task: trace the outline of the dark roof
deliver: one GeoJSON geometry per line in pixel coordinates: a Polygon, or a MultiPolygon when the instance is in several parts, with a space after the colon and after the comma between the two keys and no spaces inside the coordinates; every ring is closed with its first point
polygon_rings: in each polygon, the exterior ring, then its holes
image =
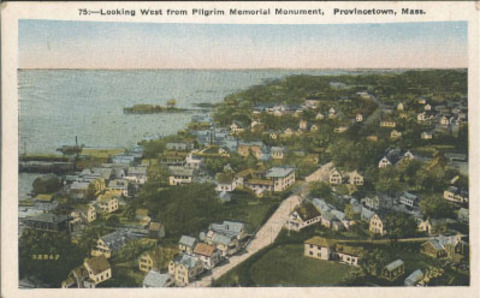
{"type": "Polygon", "coordinates": [[[356,256],[363,256],[365,251],[364,250],[362,247],[351,246],[337,243],[336,246],[336,250],[337,252],[341,252],[349,255],[356,256]]]}
{"type": "Polygon", "coordinates": [[[320,215],[320,213],[319,213],[311,202],[308,202],[296,208],[295,210],[304,222],[305,221],[314,218],[320,215]]]}
{"type": "Polygon", "coordinates": [[[335,245],[336,241],[333,239],[329,239],[317,236],[316,236],[309,239],[304,242],[306,244],[311,244],[324,247],[330,247],[334,245],[335,245]]]}
{"type": "Polygon", "coordinates": [[[107,259],[106,259],[103,255],[91,258],[85,260],[85,264],[92,270],[94,274],[98,274],[106,270],[110,269],[110,265],[107,259]]]}
{"type": "Polygon", "coordinates": [[[41,214],[34,216],[26,218],[26,220],[35,221],[47,222],[52,223],[58,223],[63,222],[68,220],[70,218],[66,215],[57,215],[50,213],[44,213],[46,214],[41,214]]]}
{"type": "Polygon", "coordinates": [[[233,174],[229,173],[217,173],[215,178],[216,180],[219,184],[230,184],[233,182],[234,176],[233,174]]]}

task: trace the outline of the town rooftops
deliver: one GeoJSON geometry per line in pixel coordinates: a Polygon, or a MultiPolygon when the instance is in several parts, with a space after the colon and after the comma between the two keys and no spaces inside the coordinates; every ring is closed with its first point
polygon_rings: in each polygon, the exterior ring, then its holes
{"type": "Polygon", "coordinates": [[[233,237],[228,236],[223,234],[218,233],[214,233],[212,239],[211,237],[212,242],[219,244],[228,245],[229,245],[232,240],[233,237]]]}
{"type": "Polygon", "coordinates": [[[418,196],[415,195],[409,192],[405,191],[401,196],[408,199],[415,201],[417,198],[418,200],[418,196]]]}
{"type": "Polygon", "coordinates": [[[283,178],[289,175],[293,172],[295,171],[295,167],[292,167],[284,166],[282,167],[273,167],[266,172],[266,177],[269,178],[283,178]]]}
{"type": "Polygon", "coordinates": [[[345,220],[345,214],[342,212],[335,209],[333,210],[331,210],[330,213],[334,215],[337,219],[341,221],[345,220]]]}
{"type": "Polygon", "coordinates": [[[106,270],[110,269],[110,265],[107,259],[106,259],[103,255],[91,258],[85,260],[85,264],[92,270],[95,275],[105,271],[106,270]]]}
{"type": "Polygon", "coordinates": [[[53,199],[53,194],[39,194],[33,199],[40,202],[51,202],[53,199]]]}
{"type": "Polygon", "coordinates": [[[313,205],[312,203],[308,202],[303,205],[296,208],[295,210],[303,221],[304,221],[320,216],[320,214],[313,205]]]}
{"type": "Polygon", "coordinates": [[[385,269],[389,270],[387,271],[392,271],[401,266],[405,264],[404,263],[401,259],[398,259],[394,261],[385,266],[385,269]]]}
{"type": "Polygon", "coordinates": [[[136,167],[129,167],[128,170],[128,174],[131,175],[146,175],[147,171],[147,167],[142,166],[138,166],[136,167]]]}
{"type": "Polygon", "coordinates": [[[273,181],[265,179],[249,179],[247,182],[248,184],[253,185],[262,185],[271,186],[273,185],[273,181]]]}
{"type": "Polygon", "coordinates": [[[164,273],[164,274],[154,271],[149,271],[143,281],[143,285],[147,287],[164,287],[168,286],[169,281],[172,277],[168,274],[164,273]]]}
{"type": "Polygon", "coordinates": [[[173,176],[193,176],[194,169],[187,168],[180,166],[170,166],[168,168],[173,176]]]}
{"type": "Polygon", "coordinates": [[[108,188],[127,188],[128,186],[128,180],[124,179],[115,179],[108,182],[108,188]]]}
{"type": "MultiPolygon", "coordinates": [[[[110,168],[102,167],[95,167],[91,169],[88,169],[86,170],[90,172],[90,174],[96,174],[105,179],[110,179],[110,178],[114,173],[114,169],[110,168]]],[[[85,169],[82,173],[86,171],[85,169]]],[[[86,173],[88,173],[87,171],[86,173]]]]}
{"type": "Polygon", "coordinates": [[[414,286],[423,276],[424,275],[421,269],[417,269],[417,270],[411,273],[405,280],[405,285],[408,286],[414,286]]]}
{"type": "Polygon", "coordinates": [[[87,190],[90,184],[91,183],[85,182],[80,182],[76,181],[71,184],[70,189],[75,190],[87,190]]]}
{"type": "Polygon", "coordinates": [[[244,230],[245,226],[243,223],[239,222],[228,221],[224,221],[222,224],[218,224],[214,223],[210,224],[209,229],[214,231],[218,233],[222,233],[223,234],[236,236],[236,235],[244,230]]]}
{"type": "Polygon", "coordinates": [[[160,222],[151,222],[149,226],[149,231],[155,232],[157,231],[161,231],[161,230],[163,226],[160,222]]]}
{"type": "Polygon", "coordinates": [[[339,252],[350,255],[355,256],[363,256],[364,252],[365,252],[363,248],[361,247],[352,246],[348,245],[345,245],[338,243],[336,245],[336,251],[339,252]]]}
{"type": "Polygon", "coordinates": [[[216,248],[215,246],[206,244],[204,243],[199,243],[195,246],[194,253],[197,254],[209,257],[213,254],[216,248]]]}
{"type": "Polygon", "coordinates": [[[219,184],[232,184],[232,183],[234,179],[234,175],[230,173],[217,173],[215,179],[218,183],[219,184]]]}
{"type": "Polygon", "coordinates": [[[193,248],[197,240],[196,238],[190,236],[184,235],[182,235],[179,241],[179,244],[182,245],[192,248],[193,248]]]}
{"type": "Polygon", "coordinates": [[[312,200],[312,204],[317,208],[317,210],[323,213],[328,212],[334,208],[333,206],[325,202],[325,200],[317,198],[315,198],[312,200]]]}
{"type": "Polygon", "coordinates": [[[34,216],[25,218],[27,219],[25,220],[42,222],[53,223],[57,223],[66,221],[70,218],[66,215],[57,215],[50,213],[43,213],[45,214],[41,214],[34,216]]]}
{"type": "Polygon", "coordinates": [[[285,148],[283,147],[272,146],[271,148],[271,152],[285,152],[285,148]]]}
{"type": "Polygon", "coordinates": [[[120,248],[124,246],[128,240],[131,240],[137,238],[137,236],[131,233],[119,230],[108,234],[103,236],[100,238],[111,250],[115,250],[120,248]]]}
{"type": "Polygon", "coordinates": [[[336,241],[333,239],[329,239],[317,236],[315,236],[309,239],[304,242],[306,244],[310,244],[319,246],[324,247],[330,247],[336,244],[336,241]]]}
{"type": "Polygon", "coordinates": [[[174,263],[178,264],[182,264],[186,266],[188,268],[194,268],[196,263],[198,260],[198,258],[188,255],[184,254],[174,259],[174,263]]]}

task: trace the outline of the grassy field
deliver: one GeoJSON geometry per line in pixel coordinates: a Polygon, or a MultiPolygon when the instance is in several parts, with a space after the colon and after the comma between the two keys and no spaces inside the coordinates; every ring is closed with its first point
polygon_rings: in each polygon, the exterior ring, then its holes
{"type": "Polygon", "coordinates": [[[251,266],[250,271],[252,280],[259,286],[330,286],[342,284],[349,275],[351,267],[333,262],[318,260],[303,256],[303,245],[290,245],[281,245],[272,249],[251,266]]]}
{"type": "Polygon", "coordinates": [[[138,269],[138,262],[135,260],[133,260],[128,262],[115,264],[112,265],[112,277],[105,282],[98,285],[98,287],[106,288],[115,287],[141,287],[144,278],[146,274],[142,272],[138,269]]]}
{"type": "Polygon", "coordinates": [[[238,206],[236,205],[228,206],[222,213],[226,219],[230,220],[239,221],[246,223],[254,230],[261,225],[264,220],[269,214],[276,204],[271,202],[260,202],[252,204],[238,206]]]}

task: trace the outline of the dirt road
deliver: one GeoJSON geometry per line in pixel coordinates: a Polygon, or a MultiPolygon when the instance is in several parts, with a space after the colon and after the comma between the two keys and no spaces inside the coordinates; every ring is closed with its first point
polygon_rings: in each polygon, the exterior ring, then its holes
{"type": "Polygon", "coordinates": [[[260,250],[273,243],[276,237],[277,237],[288,218],[289,214],[295,207],[301,203],[302,199],[299,195],[293,195],[283,201],[276,211],[254,236],[253,240],[249,244],[246,249],[246,253],[234,256],[230,258],[228,263],[222,266],[214,268],[210,274],[190,284],[189,287],[207,287],[211,285],[212,278],[216,280],[260,250]]]}

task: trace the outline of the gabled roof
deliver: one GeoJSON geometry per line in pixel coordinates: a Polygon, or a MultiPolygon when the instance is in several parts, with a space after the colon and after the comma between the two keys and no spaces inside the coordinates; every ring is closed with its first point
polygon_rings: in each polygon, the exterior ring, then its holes
{"type": "Polygon", "coordinates": [[[138,238],[138,236],[134,235],[134,234],[122,231],[116,231],[105,235],[100,238],[111,250],[115,250],[120,248],[124,246],[125,245],[127,241],[132,240],[136,238],[138,238]]]}
{"type": "Polygon", "coordinates": [[[168,284],[169,280],[171,280],[171,276],[168,274],[164,274],[154,271],[149,271],[143,281],[143,285],[149,287],[166,287],[168,284]]]}
{"type": "Polygon", "coordinates": [[[150,222],[149,227],[149,231],[160,231],[162,229],[163,225],[159,222],[150,222]]]}
{"type": "Polygon", "coordinates": [[[331,210],[330,213],[335,216],[338,220],[342,221],[345,220],[345,214],[343,212],[336,210],[331,210]]]}
{"type": "Polygon", "coordinates": [[[232,183],[234,179],[234,175],[231,173],[217,173],[215,179],[216,180],[218,184],[232,184],[232,183]]]}
{"type": "Polygon", "coordinates": [[[284,166],[282,167],[273,167],[266,172],[266,177],[269,178],[283,178],[295,171],[295,167],[292,167],[284,166]]]}
{"type": "Polygon", "coordinates": [[[147,167],[141,166],[138,166],[134,167],[129,167],[128,170],[128,174],[131,175],[137,174],[146,175],[147,171],[147,167]]]}
{"type": "Polygon", "coordinates": [[[143,253],[142,256],[148,257],[152,260],[154,269],[155,268],[160,268],[165,264],[161,264],[166,261],[167,261],[168,255],[169,257],[172,253],[177,251],[171,248],[167,248],[159,246],[157,246],[153,248],[143,253]]]}
{"type": "Polygon", "coordinates": [[[328,239],[323,237],[315,236],[309,239],[304,242],[306,244],[311,244],[323,247],[330,247],[336,244],[336,240],[332,239],[328,239]]]}
{"type": "Polygon", "coordinates": [[[355,256],[363,256],[365,252],[363,248],[354,246],[346,245],[338,243],[336,245],[335,251],[350,255],[355,256]]]}
{"type": "Polygon", "coordinates": [[[197,240],[196,238],[190,236],[184,235],[182,235],[179,241],[179,244],[192,248],[193,248],[197,240]]]}
{"type": "Polygon", "coordinates": [[[221,224],[218,224],[214,223],[210,224],[209,229],[217,233],[219,233],[229,237],[237,237],[240,232],[245,229],[245,225],[244,224],[240,222],[225,221],[221,224]]]}
{"type": "Polygon", "coordinates": [[[322,213],[325,213],[335,208],[333,206],[325,202],[325,200],[317,198],[312,199],[312,203],[317,209],[319,211],[322,213]]]}
{"type": "Polygon", "coordinates": [[[229,245],[234,237],[230,237],[219,233],[214,233],[213,237],[211,239],[212,242],[225,245],[229,245]]]}
{"type": "Polygon", "coordinates": [[[168,168],[173,176],[193,176],[193,174],[194,170],[189,168],[181,167],[183,166],[169,166],[168,168]]]}
{"type": "Polygon", "coordinates": [[[34,200],[44,202],[49,202],[53,200],[53,194],[38,194],[34,199],[34,200]]]}
{"type": "Polygon", "coordinates": [[[85,260],[85,265],[86,265],[92,270],[94,274],[98,274],[107,270],[111,268],[109,262],[103,255],[95,257],[91,258],[85,260]]]}
{"type": "Polygon", "coordinates": [[[385,266],[384,268],[388,270],[388,271],[392,271],[401,266],[405,264],[404,263],[401,259],[398,259],[394,261],[385,266]]]}
{"type": "Polygon", "coordinates": [[[195,246],[194,253],[197,254],[209,257],[213,254],[216,248],[215,246],[203,243],[199,243],[195,246]]]}
{"type": "Polygon", "coordinates": [[[412,285],[412,286],[423,277],[424,274],[421,269],[417,269],[417,270],[411,273],[405,280],[405,284],[412,285]]]}
{"type": "Polygon", "coordinates": [[[194,268],[196,264],[199,259],[193,256],[192,256],[184,254],[182,255],[181,255],[175,259],[174,258],[174,263],[178,264],[182,264],[186,266],[189,269],[194,268]]]}
{"type": "Polygon", "coordinates": [[[70,218],[66,215],[57,215],[50,213],[45,213],[26,218],[26,220],[38,221],[42,222],[57,223],[63,222],[68,220],[70,218]]]}
{"type": "Polygon", "coordinates": [[[320,213],[319,213],[311,202],[308,202],[298,207],[294,210],[300,217],[303,221],[306,221],[313,218],[320,216],[320,213]]]}

